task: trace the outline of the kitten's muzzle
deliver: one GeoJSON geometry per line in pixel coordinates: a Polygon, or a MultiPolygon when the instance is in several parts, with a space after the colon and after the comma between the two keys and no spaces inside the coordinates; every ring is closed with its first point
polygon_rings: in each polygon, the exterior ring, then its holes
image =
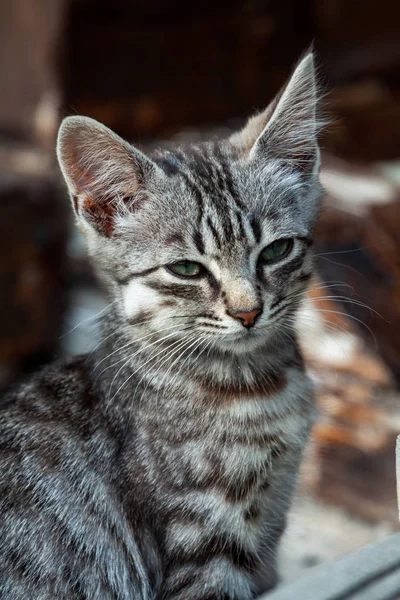
{"type": "Polygon", "coordinates": [[[247,328],[254,326],[256,320],[262,312],[262,308],[255,308],[250,311],[244,312],[234,312],[236,313],[228,312],[232,317],[240,321],[243,326],[247,328]]]}

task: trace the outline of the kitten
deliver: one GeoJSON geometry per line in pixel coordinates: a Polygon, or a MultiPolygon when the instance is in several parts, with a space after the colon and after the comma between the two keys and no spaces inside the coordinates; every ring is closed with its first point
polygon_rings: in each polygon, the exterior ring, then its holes
{"type": "Polygon", "coordinates": [[[92,119],[80,117],[65,118],[59,132],[58,157],[91,258],[113,301],[104,320],[102,343],[92,356],[52,364],[6,397],[1,410],[0,499],[1,516],[0,559],[0,597],[4,600],[96,599],[249,600],[276,583],[276,548],[283,529],[300,460],[313,418],[313,395],[294,336],[294,316],[312,273],[312,238],[322,192],[318,181],[319,155],[317,143],[316,90],[313,56],[309,54],[301,61],[284,90],[266,111],[252,118],[242,131],[229,138],[147,156],[92,119]]]}

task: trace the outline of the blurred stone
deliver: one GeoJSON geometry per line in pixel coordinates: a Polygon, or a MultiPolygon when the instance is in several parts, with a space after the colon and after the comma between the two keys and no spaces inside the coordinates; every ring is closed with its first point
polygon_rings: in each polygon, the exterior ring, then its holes
{"type": "Polygon", "coordinates": [[[400,137],[400,90],[391,90],[389,86],[377,78],[366,78],[358,81],[339,86],[327,98],[328,116],[333,120],[322,136],[322,145],[338,156],[360,160],[387,160],[399,157],[400,137]]]}
{"type": "Polygon", "coordinates": [[[380,355],[392,371],[396,379],[400,381],[400,338],[397,333],[400,329],[400,264],[399,260],[400,202],[400,186],[375,166],[362,166],[345,162],[325,154],[320,178],[328,193],[318,225],[316,239],[316,254],[319,274],[326,284],[336,281],[343,285],[332,285],[329,292],[341,305],[341,309],[350,315],[357,332],[365,341],[369,347],[380,355]]]}
{"type": "Polygon", "coordinates": [[[374,166],[356,165],[339,160],[325,153],[320,177],[327,193],[316,235],[316,255],[319,275],[309,293],[298,319],[300,340],[309,370],[316,385],[320,415],[313,431],[313,439],[305,467],[304,484],[322,500],[343,507],[358,517],[374,522],[397,523],[395,463],[395,441],[400,429],[400,410],[397,384],[400,374],[400,348],[398,334],[400,327],[400,265],[399,261],[400,189],[393,179],[374,166]]]}
{"type": "Polygon", "coordinates": [[[298,318],[299,337],[309,371],[316,386],[319,416],[313,430],[312,440],[304,467],[303,485],[324,501],[344,508],[356,516],[374,522],[397,522],[395,463],[394,446],[397,434],[400,430],[400,410],[397,391],[390,373],[380,357],[369,349],[339,303],[332,299],[331,288],[327,288],[320,282],[316,282],[312,289],[298,318]]]}

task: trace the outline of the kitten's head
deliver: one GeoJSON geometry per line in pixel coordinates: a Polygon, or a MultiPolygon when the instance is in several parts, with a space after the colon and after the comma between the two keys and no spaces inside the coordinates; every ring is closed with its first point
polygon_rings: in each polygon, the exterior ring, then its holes
{"type": "Polygon", "coordinates": [[[228,139],[199,144],[188,148],[157,152],[148,157],[93,119],[69,116],[61,125],[58,142],[58,157],[81,228],[86,236],[92,261],[109,287],[121,318],[132,335],[155,333],[158,337],[179,338],[187,341],[187,347],[203,344],[238,353],[253,350],[274,336],[283,322],[288,323],[293,309],[306,286],[312,271],[311,243],[321,195],[318,179],[319,153],[317,144],[316,89],[313,57],[310,53],[300,63],[283,91],[264,112],[252,118],[243,130],[228,139]]]}

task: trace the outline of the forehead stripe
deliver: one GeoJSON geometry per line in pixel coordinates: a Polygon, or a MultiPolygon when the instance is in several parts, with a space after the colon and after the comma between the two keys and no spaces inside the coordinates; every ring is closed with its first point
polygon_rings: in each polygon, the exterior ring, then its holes
{"type": "Polygon", "coordinates": [[[204,200],[201,191],[198,186],[185,171],[180,170],[180,174],[185,183],[188,188],[192,193],[197,205],[198,209],[197,227],[199,231],[200,229],[204,211],[204,200]]]}
{"type": "Polygon", "coordinates": [[[236,217],[238,225],[239,231],[239,236],[244,239],[246,238],[246,234],[244,228],[241,211],[240,213],[239,209],[237,212],[236,210],[236,217]]]}
{"type": "Polygon", "coordinates": [[[201,154],[199,149],[195,149],[193,167],[196,177],[196,181],[202,189],[205,196],[205,202],[210,199],[212,203],[210,208],[215,212],[219,219],[219,226],[224,237],[228,240],[234,235],[233,227],[229,213],[226,209],[226,203],[219,201],[219,197],[224,196],[224,190],[226,190],[226,186],[222,184],[221,178],[222,174],[219,170],[214,156],[208,154],[205,148],[201,154]]]}
{"type": "Polygon", "coordinates": [[[222,175],[228,191],[230,196],[233,200],[239,209],[244,210],[245,208],[236,190],[232,177],[229,165],[222,153],[220,147],[216,144],[215,151],[215,155],[218,161],[218,165],[220,166],[222,175]]]}
{"type": "Polygon", "coordinates": [[[261,227],[259,222],[255,215],[252,215],[249,221],[256,243],[259,243],[261,240],[261,227]]]}
{"type": "Polygon", "coordinates": [[[218,233],[212,221],[210,216],[208,216],[207,219],[207,224],[215,240],[216,246],[220,251],[222,247],[220,238],[218,233]]]}
{"type": "Polygon", "coordinates": [[[199,229],[196,229],[193,234],[193,241],[198,251],[201,255],[204,255],[205,251],[204,241],[203,240],[201,232],[199,229]]]}

